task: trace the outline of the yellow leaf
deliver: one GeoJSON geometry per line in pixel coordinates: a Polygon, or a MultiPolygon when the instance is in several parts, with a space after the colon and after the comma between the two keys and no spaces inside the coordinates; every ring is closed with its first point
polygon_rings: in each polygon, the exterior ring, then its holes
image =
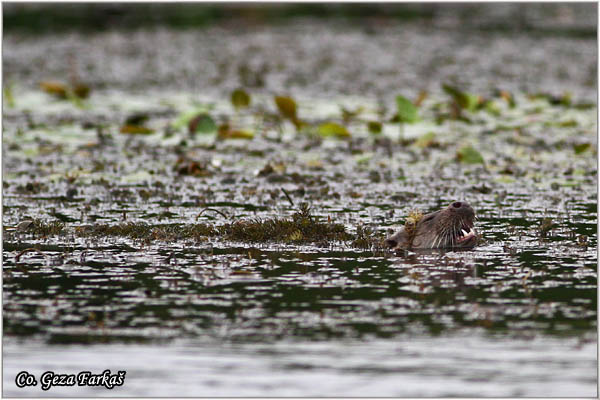
{"type": "Polygon", "coordinates": [[[339,124],[332,122],[328,122],[320,125],[318,129],[319,134],[326,137],[330,136],[339,137],[349,137],[351,136],[347,129],[343,126],[339,124]]]}
{"type": "Polygon", "coordinates": [[[218,137],[221,139],[253,139],[255,133],[245,130],[240,130],[230,129],[229,124],[224,124],[219,127],[218,132],[218,137]]]}
{"type": "Polygon", "coordinates": [[[277,106],[279,111],[283,117],[287,118],[293,121],[297,119],[297,108],[296,103],[293,99],[289,97],[279,96],[275,96],[275,102],[277,106]]]}
{"type": "Polygon", "coordinates": [[[40,88],[47,93],[55,96],[61,98],[67,98],[67,86],[62,83],[54,81],[41,81],[40,84],[40,88]]]}
{"type": "Polygon", "coordinates": [[[150,134],[154,132],[155,131],[151,129],[143,126],[135,125],[126,125],[128,124],[121,126],[120,132],[124,134],[150,134]]]}
{"type": "Polygon", "coordinates": [[[237,89],[232,92],[231,97],[231,102],[236,109],[248,107],[250,104],[250,98],[249,94],[245,91],[241,89],[237,89]]]}

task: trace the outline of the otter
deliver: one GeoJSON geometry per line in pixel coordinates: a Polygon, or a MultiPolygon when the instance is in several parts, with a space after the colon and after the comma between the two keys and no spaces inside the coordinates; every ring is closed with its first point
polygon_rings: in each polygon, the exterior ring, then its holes
{"type": "Polygon", "coordinates": [[[411,214],[403,228],[385,240],[385,245],[393,249],[423,249],[446,248],[464,249],[473,247],[477,244],[478,238],[474,226],[475,211],[467,202],[456,201],[441,210],[424,215],[420,214],[411,214]]]}

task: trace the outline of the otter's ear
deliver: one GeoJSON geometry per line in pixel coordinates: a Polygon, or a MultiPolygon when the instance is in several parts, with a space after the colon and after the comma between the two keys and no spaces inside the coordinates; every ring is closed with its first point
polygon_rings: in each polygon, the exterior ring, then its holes
{"type": "Polygon", "coordinates": [[[406,246],[406,236],[407,236],[404,228],[401,229],[396,233],[386,238],[384,242],[388,247],[393,248],[401,247],[401,248],[406,246]]]}

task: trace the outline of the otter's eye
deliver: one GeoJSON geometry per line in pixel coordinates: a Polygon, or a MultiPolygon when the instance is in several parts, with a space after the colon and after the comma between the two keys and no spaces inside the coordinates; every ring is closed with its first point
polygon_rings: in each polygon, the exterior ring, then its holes
{"type": "Polygon", "coordinates": [[[459,208],[463,205],[462,204],[461,202],[456,202],[452,203],[452,206],[455,208],[459,208]]]}

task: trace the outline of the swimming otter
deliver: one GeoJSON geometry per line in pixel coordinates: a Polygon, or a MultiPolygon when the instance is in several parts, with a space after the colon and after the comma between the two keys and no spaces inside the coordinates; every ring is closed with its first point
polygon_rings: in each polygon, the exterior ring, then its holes
{"type": "Polygon", "coordinates": [[[466,202],[455,201],[447,207],[439,211],[424,215],[419,214],[408,218],[405,226],[396,233],[386,239],[384,243],[389,247],[395,249],[421,249],[444,248],[473,248],[477,243],[477,237],[473,223],[475,216],[474,209],[466,202]]]}

